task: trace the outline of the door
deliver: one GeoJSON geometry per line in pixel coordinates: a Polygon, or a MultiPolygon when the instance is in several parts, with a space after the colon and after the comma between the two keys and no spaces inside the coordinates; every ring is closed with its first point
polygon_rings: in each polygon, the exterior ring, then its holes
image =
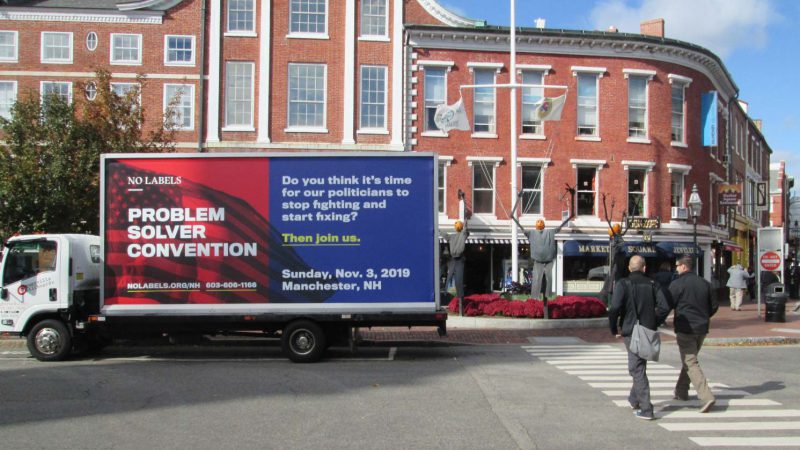
{"type": "Polygon", "coordinates": [[[6,248],[2,276],[2,284],[0,288],[0,332],[9,331],[20,331],[23,324],[19,322],[23,317],[37,309],[57,308],[57,287],[58,244],[54,241],[42,239],[28,241],[14,241],[6,248]]]}

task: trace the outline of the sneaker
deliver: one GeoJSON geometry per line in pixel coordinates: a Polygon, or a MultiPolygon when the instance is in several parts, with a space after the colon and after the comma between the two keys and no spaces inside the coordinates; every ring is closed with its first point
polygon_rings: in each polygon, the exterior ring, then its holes
{"type": "Polygon", "coordinates": [[[647,420],[654,420],[655,418],[653,414],[652,413],[648,414],[645,413],[641,410],[636,410],[633,414],[635,415],[634,416],[640,419],[647,420]]]}
{"type": "Polygon", "coordinates": [[[677,390],[674,390],[673,393],[673,399],[675,400],[688,401],[689,399],[688,394],[679,394],[677,390]]]}
{"type": "Polygon", "coordinates": [[[704,404],[700,410],[700,413],[706,413],[710,411],[711,409],[715,404],[715,400],[710,400],[704,404]]]}

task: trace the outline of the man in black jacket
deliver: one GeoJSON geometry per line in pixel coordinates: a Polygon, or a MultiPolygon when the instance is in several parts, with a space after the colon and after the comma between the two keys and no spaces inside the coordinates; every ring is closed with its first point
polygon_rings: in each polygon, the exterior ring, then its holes
{"type": "Polygon", "coordinates": [[[669,288],[674,304],[674,327],[682,363],[682,369],[676,384],[674,394],[676,399],[683,400],[688,400],[689,381],[694,386],[702,405],[700,412],[705,414],[714,406],[715,398],[708,386],[707,380],[699,364],[697,357],[709,329],[710,317],[714,315],[718,309],[718,305],[715,292],[709,282],[694,273],[694,259],[690,256],[683,256],[676,262],[678,277],[670,284],[669,288]]]}
{"type": "MultiPolygon", "coordinates": [[[[661,286],[656,283],[645,275],[646,266],[644,258],[638,255],[633,255],[630,259],[628,266],[630,273],[629,277],[619,280],[615,285],[609,312],[610,329],[613,335],[624,337],[626,348],[630,348],[631,334],[637,318],[640,324],[652,330],[656,330],[658,325],[664,322],[670,311],[669,302],[661,286]],[[620,333],[618,321],[622,318],[621,332],[620,333]]],[[[650,400],[650,390],[646,370],[647,360],[641,358],[628,350],[628,370],[633,380],[633,384],[628,399],[636,417],[648,420],[654,420],[653,406],[650,400]]]]}

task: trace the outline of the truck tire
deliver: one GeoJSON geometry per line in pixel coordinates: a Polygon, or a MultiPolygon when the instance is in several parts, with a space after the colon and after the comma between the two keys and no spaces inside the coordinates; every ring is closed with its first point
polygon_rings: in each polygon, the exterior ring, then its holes
{"type": "Polygon", "coordinates": [[[61,321],[54,319],[47,319],[36,324],[30,331],[27,336],[27,346],[31,355],[40,361],[61,361],[66,359],[70,355],[72,348],[72,338],[66,325],[61,321]]]}
{"type": "Polygon", "coordinates": [[[292,361],[298,363],[310,363],[319,361],[322,357],[326,347],[326,337],[321,327],[312,321],[304,320],[299,320],[289,324],[284,328],[282,336],[282,350],[287,357],[292,361]]]}

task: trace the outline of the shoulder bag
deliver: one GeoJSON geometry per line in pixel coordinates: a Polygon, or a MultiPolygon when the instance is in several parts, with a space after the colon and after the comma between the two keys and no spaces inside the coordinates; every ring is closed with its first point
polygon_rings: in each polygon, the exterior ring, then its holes
{"type": "MultiPolygon", "coordinates": [[[[626,284],[628,288],[628,292],[634,305],[634,310],[636,317],[636,321],[631,335],[630,342],[629,351],[643,359],[650,361],[658,361],[660,353],[661,342],[660,337],[660,333],[656,330],[652,330],[640,324],[639,319],[635,293],[631,281],[626,279],[626,284]]],[[[654,302],[655,300],[655,291],[654,294],[654,302]]]]}

